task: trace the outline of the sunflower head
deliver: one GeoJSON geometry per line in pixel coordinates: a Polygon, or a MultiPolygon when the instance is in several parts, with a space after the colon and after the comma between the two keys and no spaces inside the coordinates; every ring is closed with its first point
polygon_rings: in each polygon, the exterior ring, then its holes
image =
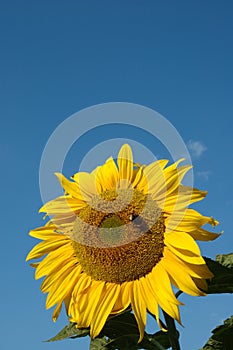
{"type": "Polygon", "coordinates": [[[143,337],[147,310],[154,314],[160,326],[159,307],[180,323],[179,308],[180,303],[174,295],[174,287],[194,296],[205,295],[206,279],[211,278],[212,274],[208,269],[197,245],[196,240],[208,241],[217,238],[218,234],[207,231],[202,226],[208,223],[214,226],[218,223],[212,218],[202,215],[193,209],[188,208],[191,203],[201,200],[206,196],[206,192],[182,185],[182,179],[191,166],[179,166],[182,159],[167,167],[168,160],[160,160],[146,166],[137,164],[133,160],[132,150],[129,145],[123,145],[116,161],[111,157],[103,164],[90,173],[80,172],[75,174],[70,182],[61,173],[56,174],[65,192],[63,196],[57,198],[45,204],[40,210],[50,216],[50,220],[42,227],[31,231],[31,235],[42,240],[28,255],[27,260],[44,258],[32,266],[36,268],[35,278],[46,276],[41,287],[42,291],[48,293],[46,304],[47,308],[56,305],[52,318],[56,320],[60,312],[63,301],[70,320],[76,323],[78,327],[90,327],[90,335],[96,338],[108,317],[121,312],[131,306],[137,321],[140,333],[140,341],[143,337]]]}

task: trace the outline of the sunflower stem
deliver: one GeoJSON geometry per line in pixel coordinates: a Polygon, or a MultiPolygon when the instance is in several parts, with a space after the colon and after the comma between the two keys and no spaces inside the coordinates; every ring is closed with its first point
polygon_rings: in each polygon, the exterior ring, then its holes
{"type": "Polygon", "coordinates": [[[168,336],[172,350],[181,350],[179,342],[179,334],[175,326],[175,323],[173,318],[168,315],[164,310],[163,312],[165,321],[167,326],[168,332],[168,336]]]}

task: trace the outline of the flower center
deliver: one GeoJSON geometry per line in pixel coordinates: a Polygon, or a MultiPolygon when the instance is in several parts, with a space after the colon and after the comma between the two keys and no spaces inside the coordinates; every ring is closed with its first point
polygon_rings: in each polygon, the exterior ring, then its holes
{"type": "Polygon", "coordinates": [[[145,195],[136,190],[125,189],[123,190],[108,190],[102,193],[100,198],[98,195],[93,197],[92,202],[81,210],[75,222],[72,237],[72,242],[74,251],[84,271],[94,279],[115,283],[122,283],[126,281],[132,281],[148,274],[159,261],[163,255],[164,243],[164,234],[165,230],[164,217],[154,200],[149,195],[145,195]]]}

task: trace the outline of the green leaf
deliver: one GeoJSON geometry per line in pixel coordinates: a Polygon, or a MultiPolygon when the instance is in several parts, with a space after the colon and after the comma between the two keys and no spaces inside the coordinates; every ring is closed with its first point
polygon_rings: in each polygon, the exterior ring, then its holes
{"type": "Polygon", "coordinates": [[[96,338],[91,341],[90,346],[90,350],[104,350],[108,349],[107,347],[108,341],[106,337],[102,337],[104,338],[96,338]]]}
{"type": "Polygon", "coordinates": [[[166,349],[170,348],[170,342],[168,337],[168,333],[163,331],[160,331],[156,332],[156,333],[152,335],[148,335],[147,334],[148,338],[152,338],[154,339],[150,341],[154,342],[152,341],[155,340],[158,342],[166,349]]]}
{"type": "Polygon", "coordinates": [[[91,341],[91,350],[106,350],[104,349],[113,350],[117,349],[122,350],[135,350],[139,349],[152,350],[164,350],[169,348],[170,344],[168,338],[167,333],[161,331],[154,334],[149,334],[145,333],[144,337],[141,343],[138,343],[139,337],[139,333],[137,323],[133,314],[129,311],[122,314],[113,317],[107,321],[105,325],[98,338],[91,341]]]}
{"type": "Polygon", "coordinates": [[[170,347],[170,343],[167,332],[159,331],[154,334],[147,334],[146,332],[142,342],[143,348],[143,349],[150,350],[156,349],[161,350],[169,349],[170,347]]]}
{"type": "Polygon", "coordinates": [[[85,328],[80,329],[76,328],[76,324],[74,323],[70,323],[62,329],[57,335],[48,340],[45,341],[47,342],[51,342],[65,339],[69,338],[73,338],[84,337],[88,335],[89,335],[89,329],[85,328]]]}
{"type": "MultiPolygon", "coordinates": [[[[111,318],[107,321],[100,334],[99,337],[103,339],[103,338],[107,337],[108,341],[103,348],[100,347],[99,349],[115,349],[126,350],[141,349],[142,347],[138,345],[139,333],[137,323],[133,314],[129,311],[118,315],[111,318]]],[[[98,338],[91,341],[91,343],[95,342],[98,338]]]]}
{"type": "Polygon", "coordinates": [[[232,350],[233,348],[233,316],[230,317],[230,318],[224,321],[224,324],[217,327],[212,331],[213,334],[209,340],[201,350],[232,350]]]}
{"type": "Polygon", "coordinates": [[[164,350],[169,348],[170,344],[166,348],[159,343],[155,338],[154,335],[150,335],[146,334],[142,342],[138,344],[138,336],[131,334],[126,334],[114,339],[107,339],[106,337],[100,338],[99,337],[92,340],[91,343],[90,350],[125,350],[136,350],[140,349],[151,350],[164,350]]]}
{"type": "MultiPolygon", "coordinates": [[[[140,349],[151,350],[164,350],[169,348],[170,346],[169,340],[166,332],[160,331],[154,334],[148,334],[145,332],[144,338],[140,344],[138,344],[139,334],[137,323],[134,316],[130,311],[126,311],[109,319],[106,323],[99,336],[91,341],[90,346],[90,350],[113,350],[117,349],[122,350],[136,350],[140,349]]],[[[66,326],[55,336],[46,342],[51,342],[71,338],[77,338],[89,335],[89,329],[85,328],[81,329],[76,328],[76,323],[71,323],[66,326]]]]}
{"type": "Polygon", "coordinates": [[[137,323],[133,314],[129,311],[115,316],[109,319],[105,324],[101,332],[101,335],[106,335],[108,338],[113,339],[122,335],[123,334],[135,334],[139,336],[139,333],[137,323]]]}
{"type": "Polygon", "coordinates": [[[207,293],[209,294],[218,293],[233,293],[233,253],[229,254],[223,255],[217,255],[216,260],[217,258],[217,262],[209,258],[204,258],[208,267],[213,273],[214,274],[214,278],[208,281],[207,280],[208,285],[208,289],[207,293]]]}
{"type": "Polygon", "coordinates": [[[217,254],[216,259],[220,264],[229,268],[233,268],[233,253],[228,253],[230,254],[226,254],[218,255],[217,254]]]}
{"type": "MultiPolygon", "coordinates": [[[[118,338],[114,339],[109,339],[104,336],[103,338],[99,338],[99,337],[92,340],[91,339],[90,350],[113,350],[117,349],[122,350],[131,350],[144,349],[144,347],[142,347],[142,343],[138,344],[135,335],[127,334],[129,335],[124,335],[118,338]]],[[[164,348],[155,348],[153,349],[164,350],[164,348]]]]}

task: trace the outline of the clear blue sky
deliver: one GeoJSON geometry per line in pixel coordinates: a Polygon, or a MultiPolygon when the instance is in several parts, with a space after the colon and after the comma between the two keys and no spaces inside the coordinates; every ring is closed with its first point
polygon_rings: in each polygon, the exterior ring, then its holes
{"type": "MultiPolygon", "coordinates": [[[[203,254],[213,257],[218,253],[232,252],[232,211],[233,207],[232,184],[233,164],[232,160],[233,72],[233,24],[232,17],[233,5],[231,1],[161,1],[83,1],[69,0],[13,1],[0,1],[0,102],[1,132],[0,143],[2,168],[1,175],[2,179],[1,226],[2,237],[1,264],[1,348],[9,350],[18,349],[31,350],[88,349],[86,341],[70,341],[46,344],[41,341],[52,336],[67,323],[64,314],[55,325],[51,319],[51,311],[44,311],[45,297],[39,290],[41,281],[34,281],[33,270],[25,261],[26,255],[36,241],[28,236],[29,229],[42,225],[42,216],[36,214],[41,204],[38,177],[38,173],[41,155],[46,142],[53,130],[66,118],[82,108],[103,102],[120,101],[137,103],[157,110],[173,124],[187,143],[191,140],[199,142],[199,155],[192,151],[195,170],[195,185],[210,192],[207,199],[197,207],[203,212],[216,217],[221,223],[218,229],[226,232],[215,242],[201,245],[203,254]]],[[[186,305],[181,312],[184,327],[181,331],[182,349],[195,350],[203,345],[213,328],[232,313],[232,297],[227,295],[202,298],[181,296],[186,305]]]]}

